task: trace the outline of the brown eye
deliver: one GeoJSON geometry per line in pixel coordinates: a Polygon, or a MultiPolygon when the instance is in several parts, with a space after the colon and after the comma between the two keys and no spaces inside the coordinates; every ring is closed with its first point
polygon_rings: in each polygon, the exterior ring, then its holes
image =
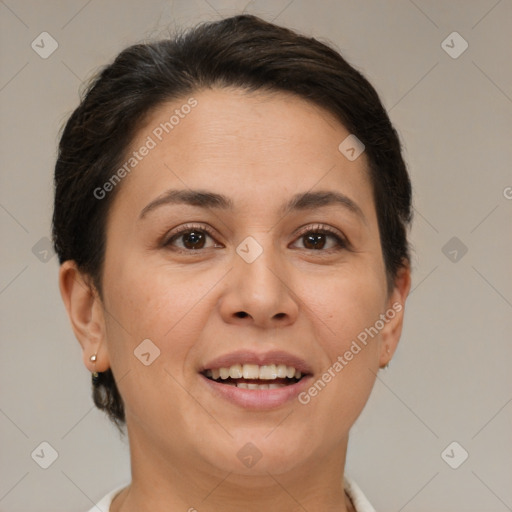
{"type": "Polygon", "coordinates": [[[211,233],[204,227],[199,227],[187,225],[182,227],[182,229],[170,234],[166,241],[164,241],[162,245],[171,249],[183,252],[190,252],[208,249],[214,247],[223,247],[216,243],[211,233]],[[214,242],[208,245],[208,239],[214,242]]]}
{"type": "Polygon", "coordinates": [[[186,233],[178,235],[180,236],[183,242],[184,247],[188,249],[200,249],[204,247],[206,238],[204,233],[197,231],[190,231],[186,233]]]}
{"type": "Polygon", "coordinates": [[[304,246],[308,249],[322,249],[325,245],[325,241],[326,235],[322,233],[314,234],[303,235],[304,242],[304,246]]]}
{"type": "Polygon", "coordinates": [[[339,250],[347,248],[348,244],[344,238],[337,233],[326,227],[315,227],[301,233],[299,236],[298,240],[302,240],[303,246],[304,249],[309,250],[326,252],[332,250],[339,250]]]}

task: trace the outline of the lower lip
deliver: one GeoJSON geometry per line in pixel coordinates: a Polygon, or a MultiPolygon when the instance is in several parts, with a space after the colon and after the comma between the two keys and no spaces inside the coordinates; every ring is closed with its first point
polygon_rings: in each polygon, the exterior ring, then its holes
{"type": "Polygon", "coordinates": [[[272,389],[258,389],[252,390],[240,388],[232,385],[221,384],[208,378],[201,374],[198,375],[212,391],[216,395],[238,406],[249,409],[258,409],[263,410],[276,408],[293,400],[303,391],[307,388],[310,376],[303,377],[300,381],[280,388],[272,389]]]}

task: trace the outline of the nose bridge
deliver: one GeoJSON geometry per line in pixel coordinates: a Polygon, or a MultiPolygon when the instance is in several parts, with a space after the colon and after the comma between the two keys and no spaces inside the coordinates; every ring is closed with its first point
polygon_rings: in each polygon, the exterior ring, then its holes
{"type": "Polygon", "coordinates": [[[281,272],[280,256],[275,249],[271,232],[247,236],[237,247],[236,250],[237,256],[235,265],[240,267],[240,275],[245,288],[256,296],[266,294],[270,297],[273,296],[281,295],[282,282],[278,277],[281,272]],[[254,237],[258,237],[259,241],[254,237]]]}
{"type": "Polygon", "coordinates": [[[271,232],[261,231],[245,238],[236,248],[234,259],[233,286],[229,303],[229,315],[236,315],[239,319],[242,312],[252,317],[254,322],[263,324],[280,319],[287,318],[290,322],[295,319],[297,312],[297,305],[292,293],[282,256],[273,241],[271,232]]]}

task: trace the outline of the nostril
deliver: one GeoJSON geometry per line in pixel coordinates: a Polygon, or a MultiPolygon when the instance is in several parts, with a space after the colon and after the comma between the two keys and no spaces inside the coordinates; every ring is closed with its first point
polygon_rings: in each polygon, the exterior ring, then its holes
{"type": "Polygon", "coordinates": [[[245,312],[241,311],[236,313],[236,316],[240,318],[244,318],[249,315],[245,312]]]}

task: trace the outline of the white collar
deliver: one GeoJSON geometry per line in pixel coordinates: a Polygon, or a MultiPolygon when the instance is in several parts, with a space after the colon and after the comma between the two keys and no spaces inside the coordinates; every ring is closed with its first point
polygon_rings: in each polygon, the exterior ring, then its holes
{"type": "MultiPolygon", "coordinates": [[[[344,489],[352,501],[357,512],[375,512],[375,510],[366,498],[357,484],[351,479],[345,476],[344,479],[344,489]]],[[[115,496],[129,484],[126,483],[114,489],[101,499],[89,512],[109,512],[110,506],[115,496]]]]}
{"type": "Polygon", "coordinates": [[[374,508],[369,502],[357,484],[351,479],[345,476],[344,479],[344,487],[346,492],[352,501],[357,512],[375,512],[374,508]]]}

